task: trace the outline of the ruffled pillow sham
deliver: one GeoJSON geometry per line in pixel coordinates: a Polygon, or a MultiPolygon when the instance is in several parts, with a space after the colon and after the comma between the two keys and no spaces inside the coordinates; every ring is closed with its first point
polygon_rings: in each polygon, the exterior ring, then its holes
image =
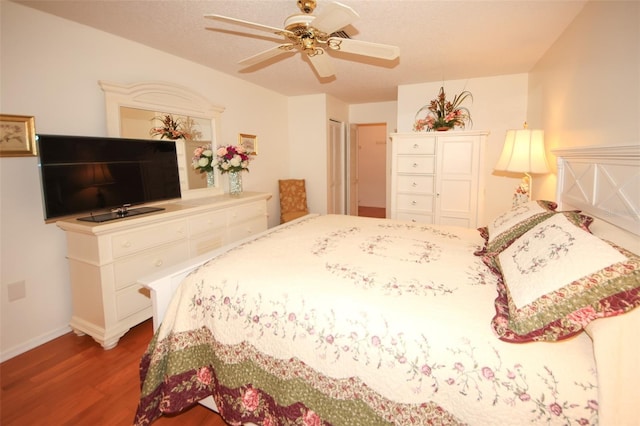
{"type": "Polygon", "coordinates": [[[592,235],[585,226],[586,216],[576,213],[565,212],[551,216],[534,226],[499,254],[487,254],[483,259],[499,277],[498,296],[495,302],[496,314],[492,321],[493,328],[501,340],[519,343],[533,341],[555,341],[565,339],[581,332],[588,323],[595,319],[622,314],[640,305],[640,257],[592,235]]]}
{"type": "Polygon", "coordinates": [[[556,213],[557,204],[555,202],[543,200],[537,200],[521,204],[512,208],[493,219],[486,227],[477,228],[485,242],[484,247],[475,253],[477,255],[483,255],[487,253],[499,253],[507,247],[520,236],[539,223],[556,213]]]}

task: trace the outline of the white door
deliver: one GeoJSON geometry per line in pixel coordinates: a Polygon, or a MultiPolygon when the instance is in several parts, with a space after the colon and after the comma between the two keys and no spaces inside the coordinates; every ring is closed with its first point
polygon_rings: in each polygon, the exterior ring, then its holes
{"type": "Polygon", "coordinates": [[[345,155],[346,157],[344,128],[343,123],[333,120],[329,120],[329,142],[328,199],[328,208],[327,210],[329,214],[346,214],[346,196],[345,173],[345,155]]]}
{"type": "Polygon", "coordinates": [[[358,181],[359,177],[358,172],[358,160],[359,156],[358,143],[358,125],[350,125],[350,128],[348,144],[349,148],[348,153],[348,165],[347,176],[349,184],[349,188],[347,195],[350,215],[358,216],[359,197],[358,194],[358,181]]]}

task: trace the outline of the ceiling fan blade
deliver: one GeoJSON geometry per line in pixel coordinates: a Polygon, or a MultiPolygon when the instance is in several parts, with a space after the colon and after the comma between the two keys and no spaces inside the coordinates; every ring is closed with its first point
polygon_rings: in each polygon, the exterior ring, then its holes
{"type": "Polygon", "coordinates": [[[360,16],[350,7],[336,2],[332,2],[325,7],[320,14],[315,17],[310,25],[318,30],[327,34],[330,34],[341,29],[355,21],[360,16]]]}
{"type": "Polygon", "coordinates": [[[308,55],[312,65],[316,71],[318,75],[322,78],[333,76],[335,73],[333,65],[329,56],[321,49],[317,49],[315,55],[308,55]]]}
{"type": "Polygon", "coordinates": [[[290,43],[276,46],[267,50],[242,60],[238,63],[248,67],[277,56],[284,53],[290,52],[294,47],[294,45],[290,43]]]}
{"type": "Polygon", "coordinates": [[[203,16],[209,19],[240,25],[246,27],[269,32],[279,35],[293,35],[293,32],[283,29],[269,26],[252,22],[238,19],[215,14],[207,14],[203,16]]]}
{"type": "Polygon", "coordinates": [[[338,51],[389,60],[392,60],[398,57],[400,52],[399,47],[390,45],[368,42],[358,40],[335,37],[330,37],[327,41],[328,48],[338,51]]]}

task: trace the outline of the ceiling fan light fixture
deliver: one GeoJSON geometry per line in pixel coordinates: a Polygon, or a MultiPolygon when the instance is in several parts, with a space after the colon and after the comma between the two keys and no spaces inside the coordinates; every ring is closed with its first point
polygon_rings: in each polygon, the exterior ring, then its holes
{"type": "Polygon", "coordinates": [[[346,53],[372,57],[387,60],[395,60],[399,55],[399,48],[395,46],[352,40],[343,29],[360,16],[350,7],[334,1],[327,4],[317,16],[311,15],[316,6],[316,0],[297,0],[298,6],[303,13],[291,15],[285,20],[284,29],[214,14],[206,14],[207,18],[276,34],[285,37],[284,44],[266,50],[243,60],[239,62],[241,65],[250,66],[276,57],[293,49],[297,49],[308,56],[312,67],[320,78],[326,78],[334,75],[335,71],[330,61],[330,56],[324,54],[326,48],[346,53]]]}
{"type": "Polygon", "coordinates": [[[297,4],[299,8],[303,13],[308,14],[312,13],[315,10],[317,3],[315,0],[297,0],[297,4]]]}

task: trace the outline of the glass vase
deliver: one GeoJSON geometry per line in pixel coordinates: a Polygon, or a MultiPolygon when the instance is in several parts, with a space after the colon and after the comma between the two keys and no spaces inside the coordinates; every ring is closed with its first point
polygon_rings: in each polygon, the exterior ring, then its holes
{"type": "Polygon", "coordinates": [[[213,171],[209,171],[211,172],[206,172],[206,179],[207,187],[210,188],[215,186],[215,176],[213,171]]]}
{"type": "Polygon", "coordinates": [[[243,190],[242,185],[242,181],[241,172],[235,172],[231,171],[233,172],[229,172],[229,191],[230,195],[240,195],[243,190]]]}

